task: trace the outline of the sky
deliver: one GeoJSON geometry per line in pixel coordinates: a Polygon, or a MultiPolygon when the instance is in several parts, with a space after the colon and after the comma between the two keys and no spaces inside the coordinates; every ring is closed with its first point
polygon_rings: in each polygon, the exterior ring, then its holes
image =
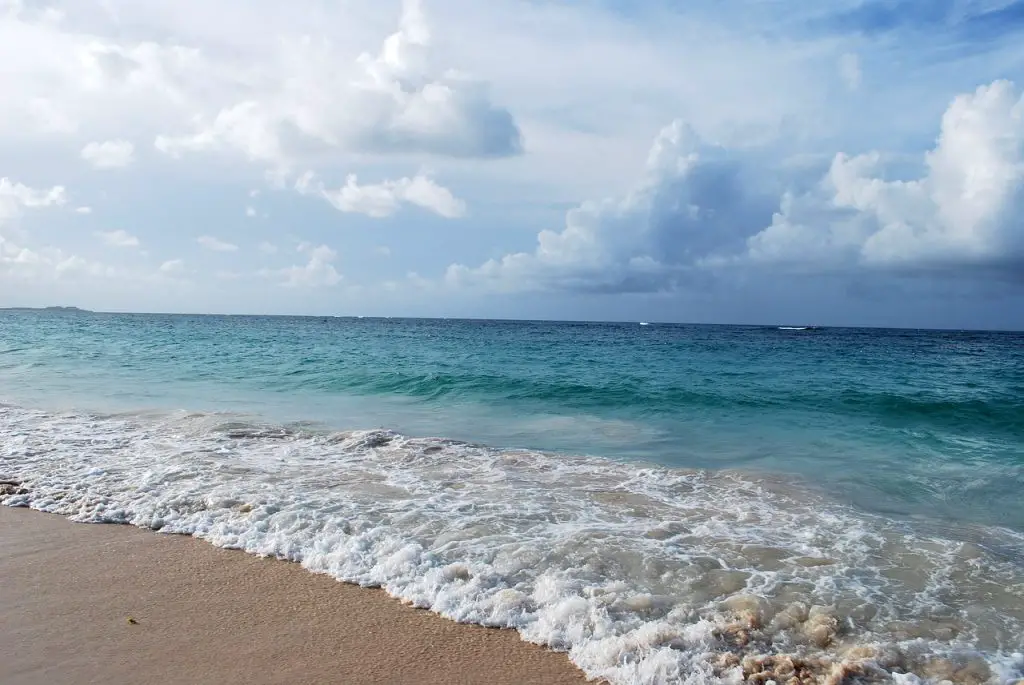
{"type": "Polygon", "coordinates": [[[1024,329],[1024,0],[837,0],[827,3],[777,0],[123,0],[0,0],[0,306],[66,305],[107,311],[566,319],[1024,329]]]}

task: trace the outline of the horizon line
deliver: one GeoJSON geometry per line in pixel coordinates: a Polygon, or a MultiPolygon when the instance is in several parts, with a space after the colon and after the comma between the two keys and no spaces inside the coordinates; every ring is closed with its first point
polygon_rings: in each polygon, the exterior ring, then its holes
{"type": "Polygon", "coordinates": [[[1024,333],[1024,329],[1010,328],[991,328],[890,326],[878,325],[786,323],[736,323],[689,321],[642,321],[634,319],[556,319],[464,316],[396,316],[374,315],[231,313],[165,311],[95,310],[81,307],[53,305],[36,307],[18,306],[0,307],[0,312],[55,312],[112,315],[145,316],[279,318],[399,320],[420,321],[459,321],[523,323],[572,324],[641,324],[659,326],[711,326],[753,328],[774,328],[790,326],[823,329],[851,329],[980,333],[1024,333]]]}

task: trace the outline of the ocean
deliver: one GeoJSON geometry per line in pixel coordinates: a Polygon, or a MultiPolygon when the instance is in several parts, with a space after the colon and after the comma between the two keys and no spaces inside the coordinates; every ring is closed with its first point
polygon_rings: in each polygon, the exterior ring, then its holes
{"type": "Polygon", "coordinates": [[[1024,333],[694,325],[105,314],[59,311],[0,311],[0,479],[23,483],[7,489],[4,503],[63,514],[76,521],[127,524],[203,538],[216,545],[296,561],[311,571],[374,587],[455,620],[518,630],[523,639],[565,651],[587,674],[614,683],[839,683],[844,681],[1011,683],[1024,676],[1024,333]]]}

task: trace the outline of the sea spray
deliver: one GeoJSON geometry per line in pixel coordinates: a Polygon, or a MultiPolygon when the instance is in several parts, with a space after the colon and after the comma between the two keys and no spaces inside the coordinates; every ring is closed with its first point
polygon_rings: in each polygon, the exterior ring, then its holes
{"type": "Polygon", "coordinates": [[[1008,683],[1021,677],[1024,666],[1024,536],[1003,528],[948,525],[941,535],[907,521],[863,513],[785,478],[733,470],[693,470],[523,450],[503,450],[451,440],[413,438],[385,430],[329,432],[261,423],[219,413],[151,412],[110,415],[39,410],[0,406],[0,476],[18,486],[4,495],[4,503],[59,513],[81,522],[122,523],[200,537],[216,545],[287,559],[348,582],[382,587],[395,596],[459,621],[517,629],[527,640],[565,651],[587,674],[619,683],[725,682],[838,683],[848,679],[1008,683]]]}

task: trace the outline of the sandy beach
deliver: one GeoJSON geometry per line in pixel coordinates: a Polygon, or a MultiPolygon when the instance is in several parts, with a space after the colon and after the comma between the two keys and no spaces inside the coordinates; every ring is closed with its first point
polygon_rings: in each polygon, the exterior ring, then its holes
{"type": "Polygon", "coordinates": [[[521,641],[515,632],[458,624],[400,603],[379,590],[356,587],[305,571],[295,564],[219,549],[193,538],[157,534],[126,526],[74,524],[60,517],[0,506],[0,682],[10,685],[189,683],[286,683],[418,683],[542,683],[555,685],[587,682],[565,656],[521,641]]]}

